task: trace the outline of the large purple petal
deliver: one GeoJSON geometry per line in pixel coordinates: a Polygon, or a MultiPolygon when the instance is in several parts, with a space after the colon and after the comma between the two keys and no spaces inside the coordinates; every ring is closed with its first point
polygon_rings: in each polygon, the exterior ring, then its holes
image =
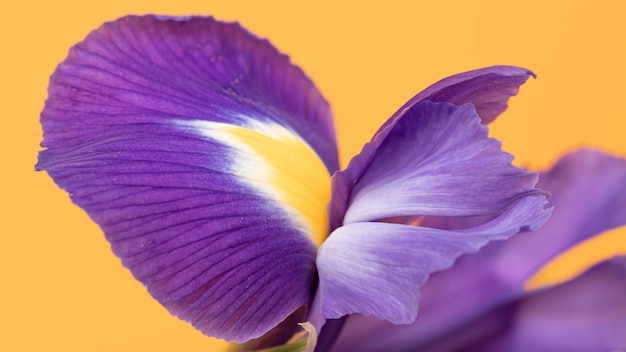
{"type": "Polygon", "coordinates": [[[124,18],[101,27],[76,46],[50,79],[50,95],[41,117],[44,130],[43,147],[37,168],[46,170],[60,187],[101,226],[115,253],[156,298],[174,314],[190,322],[207,335],[240,342],[259,337],[300,307],[308,305],[314,274],[316,246],[327,233],[326,206],[330,197],[329,172],[336,168],[336,154],[329,107],[304,74],[267,43],[252,36],[236,24],[224,24],[209,18],[165,19],[148,16],[124,18]]]}
{"type": "Polygon", "coordinates": [[[360,178],[375,156],[379,147],[385,140],[396,124],[415,106],[426,99],[435,102],[446,102],[458,105],[469,103],[475,106],[477,112],[483,123],[487,123],[493,120],[506,109],[509,98],[517,93],[520,87],[529,77],[534,75],[531,71],[521,68],[506,66],[495,66],[464,73],[449,77],[434,84],[415,96],[401,108],[380,128],[371,141],[365,145],[360,153],[352,159],[346,169],[333,175],[332,180],[333,196],[330,208],[330,220],[331,230],[341,226],[350,198],[352,187],[360,178]]]}
{"type": "Polygon", "coordinates": [[[356,313],[381,318],[396,324],[411,323],[416,317],[420,288],[431,273],[448,268],[462,254],[476,251],[490,241],[505,239],[519,232],[536,229],[548,218],[550,211],[542,209],[546,200],[541,196],[529,196],[518,201],[505,212],[490,222],[470,229],[451,231],[389,223],[352,223],[338,228],[319,249],[317,264],[320,279],[317,299],[323,318],[335,319],[344,315],[356,313]]]}
{"type": "MultiPolygon", "coordinates": [[[[98,134],[107,126],[116,126],[130,122],[137,123],[161,122],[170,118],[207,120],[232,124],[246,127],[250,119],[266,123],[273,122],[293,130],[311,146],[324,162],[331,173],[339,167],[332,113],[327,103],[301,69],[291,64],[288,57],[280,53],[266,40],[258,39],[236,23],[223,23],[208,17],[175,18],[150,16],[129,16],[105,24],[71,49],[69,55],[51,78],[49,100],[43,113],[45,144],[53,143],[55,139],[68,138],[69,133],[60,133],[69,122],[68,114],[73,114],[73,122],[80,121],[80,115],[89,115],[98,134]]],[[[76,137],[75,143],[81,143],[80,135],[71,135],[76,137]]]]}
{"type": "Polygon", "coordinates": [[[541,192],[533,187],[537,180],[537,174],[525,172],[511,164],[513,157],[500,149],[500,142],[488,137],[487,127],[483,126],[472,105],[467,104],[460,107],[446,103],[433,103],[424,100],[406,112],[376,151],[374,158],[353,187],[344,223],[371,221],[400,216],[433,215],[440,216],[474,216],[500,213],[518,199],[530,194],[541,192]]]}

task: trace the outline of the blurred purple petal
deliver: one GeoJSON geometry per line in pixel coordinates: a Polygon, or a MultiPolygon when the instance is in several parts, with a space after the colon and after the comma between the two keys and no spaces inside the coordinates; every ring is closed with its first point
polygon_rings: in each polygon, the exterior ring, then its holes
{"type": "MultiPolygon", "coordinates": [[[[432,352],[479,351],[484,352],[569,351],[576,352],[599,351],[620,351],[626,348],[626,256],[611,259],[597,265],[573,280],[562,284],[526,294],[511,302],[497,306],[451,329],[430,336],[429,340],[411,339],[407,333],[403,339],[394,333],[394,327],[377,323],[372,319],[350,319],[342,337],[331,351],[356,350],[366,352],[389,350],[396,352],[411,352],[415,351],[432,352]]],[[[413,332],[420,331],[413,326],[413,332]]],[[[402,330],[403,326],[393,326],[402,330]]]]}
{"type": "MultiPolygon", "coordinates": [[[[266,42],[252,36],[238,25],[220,23],[210,18],[166,19],[148,16],[124,18],[102,26],[75,47],[51,78],[49,98],[42,114],[44,142],[37,169],[45,169],[60,187],[102,227],[115,253],[156,298],[175,315],[189,321],[207,335],[242,342],[262,335],[300,307],[308,305],[314,274],[315,246],[306,217],[290,205],[300,202],[309,204],[308,193],[324,193],[318,188],[311,190],[311,163],[327,188],[329,173],[337,167],[333,127],[328,105],[303,73],[266,42]],[[301,164],[293,163],[295,149],[308,155],[301,164]],[[287,178],[298,192],[275,186],[287,178]],[[317,158],[309,145],[324,159],[325,165],[317,158]]],[[[329,199],[323,199],[318,209],[325,237],[327,226],[324,209],[329,199]]]]}
{"type": "Polygon", "coordinates": [[[488,137],[488,129],[482,125],[472,105],[467,104],[460,107],[450,104],[424,101],[414,106],[404,114],[378,148],[373,159],[353,188],[344,223],[371,221],[400,216],[431,215],[448,216],[473,216],[500,213],[517,200],[527,195],[541,192],[533,187],[537,180],[537,174],[525,172],[511,164],[513,156],[502,151],[498,141],[488,137]]]}
{"type": "Polygon", "coordinates": [[[332,178],[333,197],[329,213],[331,231],[343,223],[345,212],[347,208],[353,184],[359,180],[374,158],[379,147],[385,140],[396,124],[402,119],[405,114],[422,101],[427,100],[435,102],[446,102],[458,105],[469,103],[474,105],[483,123],[487,123],[493,120],[506,109],[509,98],[517,93],[519,88],[531,76],[535,76],[532,72],[521,68],[506,66],[494,66],[449,77],[434,84],[414,97],[395,113],[378,131],[371,141],[365,145],[360,153],[352,159],[346,169],[335,173],[332,178]]]}
{"type": "Polygon", "coordinates": [[[474,348],[480,351],[508,351],[515,352],[538,351],[568,351],[575,352],[598,351],[620,351],[626,349],[626,257],[618,257],[595,266],[579,277],[567,283],[529,294],[510,306],[498,310],[490,316],[483,318],[476,323],[482,326],[484,320],[500,315],[499,320],[506,316],[508,322],[500,327],[505,329],[481,343],[477,343],[474,348]]]}
{"type": "Polygon", "coordinates": [[[582,149],[563,156],[548,172],[542,172],[537,186],[550,192],[549,204],[556,207],[551,220],[537,232],[526,236],[520,236],[502,247],[499,251],[496,265],[506,271],[507,277],[523,283],[532,276],[536,271],[555,257],[572,246],[598,234],[616,227],[626,225],[626,159],[605,154],[598,150],[582,149]]]}
{"type": "Polygon", "coordinates": [[[489,241],[505,239],[519,232],[535,229],[547,219],[549,211],[543,209],[546,200],[541,196],[529,196],[520,200],[492,221],[474,228],[455,231],[451,231],[388,223],[352,223],[338,228],[320,248],[317,259],[320,282],[317,299],[324,319],[335,319],[347,314],[355,313],[375,316],[399,325],[412,322],[416,318],[420,288],[431,273],[448,268],[461,254],[475,252],[489,241]]]}

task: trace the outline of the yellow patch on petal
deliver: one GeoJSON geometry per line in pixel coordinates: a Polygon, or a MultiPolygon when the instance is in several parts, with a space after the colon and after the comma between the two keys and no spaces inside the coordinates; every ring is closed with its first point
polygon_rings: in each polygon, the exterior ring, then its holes
{"type": "Polygon", "coordinates": [[[256,122],[248,122],[249,128],[229,124],[206,121],[179,121],[180,125],[191,127],[203,135],[232,147],[236,154],[232,156],[231,172],[244,182],[258,190],[269,198],[276,200],[287,213],[295,217],[297,222],[318,247],[327,236],[328,228],[327,206],[331,197],[330,176],[324,164],[310,146],[295,133],[275,123],[267,124],[256,122]]]}

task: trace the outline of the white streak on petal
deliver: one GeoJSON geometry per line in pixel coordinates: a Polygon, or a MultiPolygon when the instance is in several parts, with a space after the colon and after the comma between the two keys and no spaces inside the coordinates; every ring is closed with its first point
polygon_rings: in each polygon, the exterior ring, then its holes
{"type": "Polygon", "coordinates": [[[179,119],[176,124],[227,146],[232,150],[232,154],[224,156],[228,166],[228,171],[234,175],[244,184],[258,191],[262,196],[275,201],[294,221],[301,230],[309,235],[315,244],[319,246],[327,236],[328,226],[327,206],[330,199],[330,176],[321,160],[309,145],[295,133],[280,125],[273,122],[261,122],[242,116],[238,118],[244,121],[245,127],[230,124],[201,120],[184,121],[179,119]]]}

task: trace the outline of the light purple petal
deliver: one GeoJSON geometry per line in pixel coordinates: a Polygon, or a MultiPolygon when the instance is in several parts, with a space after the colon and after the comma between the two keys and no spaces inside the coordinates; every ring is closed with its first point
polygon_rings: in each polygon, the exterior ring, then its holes
{"type": "Polygon", "coordinates": [[[546,200],[541,196],[530,196],[522,199],[494,220],[474,228],[455,231],[450,231],[388,223],[353,223],[338,228],[319,249],[317,264],[320,279],[317,299],[324,319],[335,319],[344,315],[356,313],[381,318],[396,324],[411,323],[416,317],[420,288],[431,273],[448,268],[462,254],[476,251],[490,241],[505,239],[519,232],[535,229],[547,219],[549,212],[543,209],[546,200]]]}
{"type": "Polygon", "coordinates": [[[500,142],[488,137],[487,127],[483,126],[472,105],[467,104],[460,107],[450,104],[424,101],[412,107],[395,126],[378,148],[373,159],[353,188],[344,223],[371,221],[400,216],[430,215],[447,216],[474,216],[500,213],[517,200],[527,195],[541,192],[533,187],[537,179],[537,174],[525,172],[511,164],[514,157],[500,150],[500,142]]]}
{"type": "MultiPolygon", "coordinates": [[[[316,159],[312,147],[326,163],[319,162],[325,186],[337,163],[332,123],[329,107],[304,74],[269,44],[252,36],[238,25],[221,23],[209,18],[167,19],[148,16],[124,18],[101,27],[76,46],[50,79],[50,95],[41,117],[44,130],[43,147],[37,168],[46,170],[59,186],[100,225],[121,261],[169,311],[193,324],[205,334],[239,342],[259,337],[300,307],[308,305],[314,274],[315,246],[305,226],[271,181],[276,172],[304,184],[301,167],[309,167],[308,159],[301,166],[283,160],[295,142],[316,159]]],[[[324,215],[326,199],[318,210],[324,215]]]]}
{"type": "Polygon", "coordinates": [[[352,159],[346,169],[333,175],[332,181],[333,197],[330,208],[330,222],[331,230],[341,226],[345,212],[348,207],[352,186],[358,181],[373,159],[379,147],[385,140],[396,124],[403,119],[404,115],[419,103],[425,100],[436,102],[446,102],[458,105],[469,103],[474,105],[483,123],[487,123],[495,119],[507,106],[508,99],[517,93],[520,87],[529,77],[535,75],[531,71],[521,68],[506,66],[495,66],[464,73],[449,77],[434,84],[415,96],[401,108],[380,128],[371,141],[365,145],[360,153],[352,159]]]}
{"type": "MultiPolygon", "coordinates": [[[[432,275],[422,290],[419,316],[413,325],[405,326],[393,326],[388,323],[361,317],[349,317],[349,326],[357,325],[361,334],[373,334],[377,332],[387,338],[380,340],[381,345],[364,343],[375,351],[385,345],[386,339],[408,346],[426,346],[434,338],[454,329],[497,306],[516,299],[522,295],[525,283],[539,268],[572,245],[617,226],[626,224],[626,160],[605,154],[599,151],[582,149],[564,156],[548,171],[541,174],[538,186],[550,192],[549,204],[554,205],[554,211],[549,221],[537,231],[516,236],[504,242],[492,242],[476,254],[461,257],[452,268],[432,275]]],[[[428,218],[422,224],[442,228],[464,228],[472,225],[474,219],[453,218],[428,218]]],[[[339,347],[345,344],[353,345],[360,337],[347,328],[341,337],[339,347]]]]}

